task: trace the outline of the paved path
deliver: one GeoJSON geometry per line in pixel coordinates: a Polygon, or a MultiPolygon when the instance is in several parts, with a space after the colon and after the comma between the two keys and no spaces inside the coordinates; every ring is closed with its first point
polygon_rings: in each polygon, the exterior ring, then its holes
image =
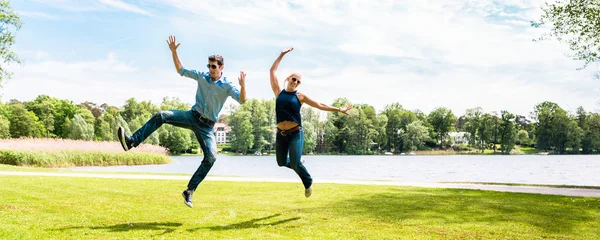
{"type": "MultiPolygon", "coordinates": [[[[554,195],[575,196],[596,197],[600,198],[600,189],[570,188],[539,187],[529,186],[486,185],[482,184],[466,184],[444,183],[405,182],[385,181],[362,181],[358,180],[354,181],[334,180],[314,180],[315,183],[359,184],[364,185],[408,186],[424,187],[429,188],[445,188],[466,189],[485,190],[505,192],[530,193],[554,195]]],[[[105,178],[147,179],[170,180],[183,180],[188,181],[190,176],[167,175],[145,174],[116,174],[102,173],[98,174],[94,173],[68,173],[46,172],[22,172],[0,171],[0,176],[44,176],[67,177],[82,177],[105,178]]],[[[231,181],[254,182],[300,182],[299,179],[254,178],[238,177],[229,177],[207,176],[205,180],[210,181],[231,181]]]]}

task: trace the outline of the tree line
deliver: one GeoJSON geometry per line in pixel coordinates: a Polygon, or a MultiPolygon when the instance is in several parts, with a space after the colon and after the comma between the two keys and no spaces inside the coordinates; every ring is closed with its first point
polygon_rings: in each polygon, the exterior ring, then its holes
{"type": "MultiPolygon", "coordinates": [[[[556,153],[571,153],[594,154],[600,153],[600,114],[586,111],[580,106],[575,113],[567,112],[555,103],[546,101],[535,105],[529,117],[514,114],[507,111],[487,112],[480,107],[468,109],[464,114],[457,116],[448,108],[439,107],[427,114],[419,110],[407,110],[399,103],[391,103],[378,113],[373,106],[366,104],[354,104],[348,115],[330,112],[322,120],[319,111],[308,106],[302,106],[303,128],[305,132],[304,154],[380,154],[386,152],[400,153],[419,150],[446,149],[483,151],[489,149],[499,153],[509,154],[518,145],[556,153]],[[469,144],[453,145],[450,132],[462,132],[469,144]]],[[[164,97],[159,106],[147,101],[138,101],[134,98],[127,99],[122,107],[86,102],[76,104],[69,100],[55,98],[41,94],[35,100],[22,102],[15,100],[0,104],[0,138],[18,138],[22,137],[75,139],[99,141],[117,141],[116,128],[123,126],[129,134],[141,127],[152,115],[162,110],[188,110],[192,107],[176,98],[164,97]]],[[[241,153],[268,152],[274,150],[275,134],[275,101],[251,99],[244,104],[228,106],[231,114],[222,114],[219,120],[231,126],[229,134],[231,141],[224,149],[241,153]]],[[[167,147],[171,153],[194,153],[198,151],[199,145],[192,131],[168,125],[164,125],[143,142],[167,147]]],[[[335,108],[351,103],[346,98],[338,98],[332,103],[335,108]]]]}

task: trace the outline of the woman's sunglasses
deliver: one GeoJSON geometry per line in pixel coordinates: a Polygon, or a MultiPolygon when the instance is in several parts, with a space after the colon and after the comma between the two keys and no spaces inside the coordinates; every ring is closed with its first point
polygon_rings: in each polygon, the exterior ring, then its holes
{"type": "Polygon", "coordinates": [[[294,77],[291,78],[291,79],[293,82],[297,82],[299,84],[302,82],[294,77]]]}

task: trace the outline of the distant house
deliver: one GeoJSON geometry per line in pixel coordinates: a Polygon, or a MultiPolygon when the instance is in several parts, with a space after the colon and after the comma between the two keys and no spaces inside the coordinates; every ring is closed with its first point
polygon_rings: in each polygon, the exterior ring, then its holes
{"type": "Polygon", "coordinates": [[[469,144],[469,133],[467,132],[450,132],[448,134],[451,141],[452,145],[463,144],[469,144]]]}
{"type": "Polygon", "coordinates": [[[231,130],[231,127],[226,124],[222,122],[217,122],[214,127],[215,131],[216,139],[217,144],[222,144],[231,142],[229,137],[228,134],[231,130]]]}

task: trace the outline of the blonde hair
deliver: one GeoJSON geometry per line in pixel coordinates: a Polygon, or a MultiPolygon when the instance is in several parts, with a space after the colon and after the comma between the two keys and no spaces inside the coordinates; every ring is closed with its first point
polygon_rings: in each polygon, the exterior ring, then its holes
{"type": "Polygon", "coordinates": [[[289,76],[285,78],[284,83],[284,88],[286,88],[286,86],[288,79],[289,79],[294,76],[295,76],[300,79],[304,78],[303,77],[303,75],[301,73],[297,72],[292,72],[292,73],[288,75],[289,76]]]}

